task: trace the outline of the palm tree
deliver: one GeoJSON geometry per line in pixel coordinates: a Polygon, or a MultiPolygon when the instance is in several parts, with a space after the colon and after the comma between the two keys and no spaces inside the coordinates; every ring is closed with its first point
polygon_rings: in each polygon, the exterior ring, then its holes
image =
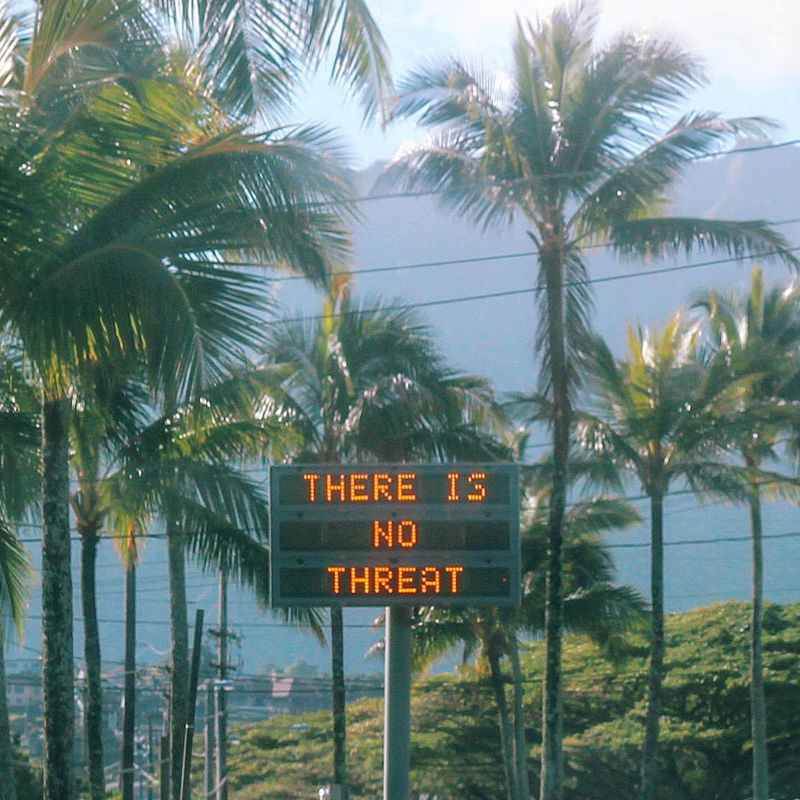
{"type": "MultiPolygon", "coordinates": [[[[81,398],[73,396],[70,412],[70,435],[71,464],[75,473],[77,486],[69,498],[81,546],[80,591],[84,625],[84,657],[86,665],[86,681],[84,707],[84,729],[87,775],[91,800],[102,800],[105,796],[105,782],[102,727],[101,640],[97,611],[96,582],[96,559],[101,533],[109,511],[110,499],[103,483],[117,446],[124,440],[124,431],[134,430],[144,424],[148,405],[148,395],[144,386],[131,382],[124,385],[109,385],[101,371],[95,377],[81,398]]],[[[126,565],[135,563],[135,543],[131,542],[127,547],[120,547],[126,565]]],[[[130,712],[130,703],[125,703],[126,713],[130,712]]]]}
{"type": "Polygon", "coordinates": [[[418,115],[422,124],[439,129],[430,142],[400,157],[388,169],[388,177],[410,189],[433,190],[453,210],[478,224],[489,225],[523,217],[538,256],[540,384],[550,397],[554,463],[550,518],[545,684],[543,696],[543,735],[540,800],[561,800],[563,789],[561,673],[561,635],[563,622],[562,533],[568,482],[568,461],[573,402],[579,382],[582,344],[589,326],[590,303],[584,247],[606,241],[617,254],[637,257],[710,250],[737,256],[747,253],[773,254],[796,267],[781,238],[762,222],[738,222],[661,216],[664,198],[688,161],[716,150],[742,133],[762,133],[764,122],[753,118],[730,120],[708,113],[686,114],[665,131],[665,119],[704,78],[698,62],[675,45],[654,38],[623,34],[602,46],[595,45],[596,16],[593,3],[578,2],[533,23],[519,20],[512,47],[513,63],[509,87],[480,68],[452,59],[422,68],[400,84],[397,115],[418,115]]]}
{"type": "MultiPolygon", "coordinates": [[[[451,371],[434,345],[429,332],[409,310],[372,301],[360,306],[352,302],[345,282],[333,288],[320,317],[309,322],[289,321],[272,326],[264,356],[267,365],[274,365],[275,381],[271,396],[282,417],[301,434],[303,445],[295,458],[336,464],[365,458],[390,462],[466,457],[493,457],[503,451],[492,433],[492,422],[498,419],[487,382],[451,371]]],[[[334,605],[330,611],[333,697],[334,783],[346,786],[346,731],[342,608],[334,605]]]]}
{"type": "MultiPolygon", "coordinates": [[[[713,359],[709,362],[700,357],[700,324],[687,325],[677,313],[661,333],[640,329],[629,334],[630,357],[625,361],[616,361],[603,341],[596,337],[587,351],[589,408],[578,416],[578,437],[584,447],[637,478],[650,501],[652,619],[647,709],[642,757],[642,797],[652,798],[657,780],[657,753],[661,692],[664,675],[664,587],[663,582],[664,500],[675,481],[684,479],[694,491],[717,492],[733,499],[747,500],[750,480],[774,483],[780,476],[752,467],[745,472],[725,458],[734,442],[753,421],[729,412],[731,397],[738,397],[741,385],[733,385],[713,359]]],[[[750,376],[743,376],[742,384],[750,383],[750,376]]]]}
{"type": "Polygon", "coordinates": [[[87,775],[91,800],[102,800],[105,796],[105,781],[102,728],[101,642],[97,613],[96,576],[96,558],[100,534],[107,511],[99,490],[100,457],[99,446],[103,420],[97,408],[92,405],[79,414],[72,413],[72,440],[74,449],[73,460],[77,474],[77,488],[71,495],[70,500],[81,545],[81,599],[84,624],[84,656],[86,667],[86,686],[84,702],[84,720],[87,775]]]}
{"type": "MultiPolygon", "coordinates": [[[[739,382],[743,392],[739,399],[746,408],[792,396],[798,375],[797,350],[800,339],[800,288],[795,283],[767,291],[762,270],[757,268],[752,271],[750,290],[746,297],[725,297],[716,292],[709,293],[695,303],[707,313],[715,357],[733,382],[739,382]],[[742,384],[740,379],[754,373],[755,380],[742,384]]],[[[753,747],[753,800],[769,800],[767,732],[764,681],[762,661],[763,553],[761,501],[765,488],[754,475],[747,497],[750,515],[752,550],[752,585],[750,686],[751,724],[753,747]]],[[[780,418],[751,419],[751,425],[733,442],[747,469],[759,470],[765,461],[777,459],[778,437],[788,421],[784,407],[780,418]]]]}
{"type": "MultiPolygon", "coordinates": [[[[187,58],[166,57],[159,26],[151,24],[148,4],[58,0],[37,4],[32,31],[23,30],[5,8],[1,14],[3,132],[0,148],[3,252],[0,309],[2,321],[19,335],[43,379],[43,684],[45,699],[45,797],[70,798],[73,791],[72,744],[74,738],[67,448],[67,398],[77,364],[90,362],[118,368],[135,354],[144,354],[152,386],[175,402],[220,373],[223,363],[252,341],[262,303],[259,281],[239,268],[243,254],[256,263],[285,264],[320,279],[347,245],[340,211],[316,204],[320,200],[345,200],[342,178],[313,148],[331,144],[318,129],[241,131],[252,120],[221,113],[219,80],[209,94],[199,62],[217,63],[217,78],[224,73],[218,46],[227,40],[217,18],[207,29],[221,34],[214,57],[208,60],[210,33],[200,43],[206,49],[187,58]]],[[[332,51],[335,74],[366,92],[385,76],[380,39],[360,2],[296,4],[267,20],[274,69],[286,87],[283,57],[316,59],[332,51]],[[283,37],[293,46],[285,51],[279,45],[283,37]]],[[[255,31],[242,28],[244,5],[237,6],[238,29],[250,44],[255,31]]],[[[262,79],[263,58],[246,73],[262,79]]],[[[203,4],[216,13],[235,4],[203,4]]],[[[161,3],[164,13],[175,12],[179,4],[161,3]]]]}

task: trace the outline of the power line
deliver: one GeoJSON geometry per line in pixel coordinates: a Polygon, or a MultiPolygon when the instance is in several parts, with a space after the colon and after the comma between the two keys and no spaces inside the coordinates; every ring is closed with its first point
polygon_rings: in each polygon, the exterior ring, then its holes
{"type": "MultiPolygon", "coordinates": [[[[782,250],[773,250],[755,254],[750,254],[691,263],[668,267],[663,267],[580,280],[564,281],[563,287],[572,287],[608,283],[685,271],[712,266],[733,263],[800,251],[800,245],[782,250]]],[[[366,309],[361,308],[335,313],[334,317],[342,317],[360,314],[373,314],[382,311],[399,311],[442,306],[478,301],[482,301],[531,294],[536,294],[545,290],[546,286],[542,284],[537,284],[531,287],[483,293],[458,297],[405,303],[374,307],[366,309]]],[[[310,322],[322,320],[326,318],[322,313],[301,316],[280,318],[280,322],[287,323],[310,322]]]]}
{"type": "MultiPolygon", "coordinates": [[[[230,627],[237,628],[250,628],[254,629],[271,628],[290,629],[297,632],[313,635],[312,631],[305,627],[286,622],[238,622],[230,627]]],[[[136,624],[149,626],[164,627],[172,625],[169,619],[154,620],[150,619],[137,619],[136,624]]],[[[344,628],[372,630],[379,632],[371,623],[344,623],[344,628]]],[[[97,622],[101,624],[124,624],[125,620],[121,618],[98,618],[97,622]]],[[[43,615],[28,614],[26,618],[32,620],[41,621],[43,615]]],[[[72,620],[77,624],[84,624],[84,618],[76,615],[72,620]]]]}
{"type": "MultiPolygon", "coordinates": [[[[675,540],[671,541],[664,541],[663,546],[665,547],[738,542],[747,542],[751,540],[751,536],[747,535],[739,536],[715,537],[675,540]]],[[[616,549],[650,548],[651,543],[647,542],[635,542],[631,543],[610,543],[605,545],[606,547],[616,549]]],[[[800,537],[800,532],[789,532],[780,534],[763,534],[761,539],[783,539],[796,538],[800,537]]]]}
{"type": "MultiPolygon", "coordinates": [[[[400,264],[381,267],[370,267],[359,269],[334,271],[333,276],[356,276],[366,274],[387,273],[391,272],[480,263],[529,257],[537,255],[537,250],[526,250],[502,254],[494,254],[454,259],[447,259],[400,264]]],[[[581,252],[613,248],[613,243],[600,243],[591,245],[579,246],[575,248],[581,252]]],[[[287,275],[274,278],[275,282],[303,281],[308,279],[301,275],[287,275]]],[[[791,224],[800,222],[800,216],[766,223],[775,226],[791,224]]],[[[240,262],[238,266],[256,267],[261,265],[248,262],[240,262]]]]}

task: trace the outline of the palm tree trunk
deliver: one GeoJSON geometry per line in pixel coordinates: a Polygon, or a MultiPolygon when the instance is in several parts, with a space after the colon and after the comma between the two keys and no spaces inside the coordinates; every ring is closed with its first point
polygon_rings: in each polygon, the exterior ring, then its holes
{"type": "Polygon", "coordinates": [[[542,248],[542,268],[545,275],[546,289],[548,351],[551,372],[550,379],[553,403],[553,478],[549,512],[544,633],[546,646],[542,715],[542,746],[540,788],[540,800],[563,800],[564,775],[562,741],[563,735],[562,659],[563,601],[562,567],[563,555],[563,523],[566,501],[571,410],[568,389],[563,274],[563,254],[554,243],[542,248]]]}
{"type": "Polygon", "coordinates": [[[105,790],[102,725],[101,651],[96,599],[96,558],[98,539],[96,530],[81,529],[81,594],[85,633],[84,644],[84,653],[87,679],[85,705],[85,730],[89,787],[90,800],[105,800],[105,790]]]}
{"type": "Polygon", "coordinates": [[[498,653],[490,647],[487,655],[490,671],[490,679],[498,714],[502,756],[505,775],[508,800],[520,800],[514,760],[514,738],[506,696],[505,683],[500,666],[498,653]]]}
{"type": "Polygon", "coordinates": [[[4,645],[5,641],[2,619],[0,621],[0,776],[4,776],[0,783],[0,800],[16,800],[16,782],[14,772],[14,753],[11,740],[7,699],[4,645]]]}
{"type": "Polygon", "coordinates": [[[519,793],[521,800],[530,800],[530,785],[528,769],[527,740],[526,742],[524,709],[523,680],[519,652],[519,645],[516,635],[512,633],[509,637],[509,654],[512,671],[514,720],[514,746],[515,764],[519,793]]]}
{"type": "Polygon", "coordinates": [[[752,489],[749,502],[751,521],[752,555],[752,596],[751,629],[750,691],[751,713],[751,727],[753,746],[753,800],[768,800],[768,767],[767,728],[762,657],[763,570],[762,522],[759,489],[757,485],[752,489]]]}
{"type": "Polygon", "coordinates": [[[661,690],[664,674],[664,593],[663,570],[663,494],[660,488],[651,494],[651,596],[652,616],[650,662],[648,677],[648,700],[646,713],[645,730],[641,769],[641,800],[654,800],[657,781],[657,754],[661,705],[661,690]]]}
{"type": "Polygon", "coordinates": [[[136,643],[136,564],[129,555],[129,561],[125,566],[125,629],[123,719],[121,763],[121,788],[122,800],[133,800],[134,794],[135,708],[135,673],[136,663],[135,659],[136,643]]]}
{"type": "Polygon", "coordinates": [[[333,782],[346,788],[347,782],[346,743],[346,694],[344,664],[343,622],[343,614],[341,606],[333,606],[330,610],[331,636],[333,740],[334,747],[333,760],[333,782]]]}
{"type": "Polygon", "coordinates": [[[171,633],[170,686],[170,755],[171,795],[174,800],[180,800],[181,774],[183,759],[183,745],[185,728],[188,716],[189,655],[185,571],[185,549],[183,535],[174,520],[168,517],[167,522],[167,536],[171,633]]]}
{"type": "Polygon", "coordinates": [[[73,619],[69,505],[68,440],[68,408],[66,400],[44,396],[42,408],[42,477],[43,523],[42,546],[42,667],[44,734],[44,800],[72,800],[74,789],[74,743],[75,739],[73,619]]]}

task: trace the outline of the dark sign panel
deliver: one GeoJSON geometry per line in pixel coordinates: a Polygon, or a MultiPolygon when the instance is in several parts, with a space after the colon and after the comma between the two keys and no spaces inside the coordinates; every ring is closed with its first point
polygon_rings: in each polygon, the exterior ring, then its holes
{"type": "Polygon", "coordinates": [[[518,467],[509,464],[405,465],[308,465],[272,467],[270,476],[272,605],[425,605],[448,604],[473,605],[511,605],[520,602],[519,558],[518,467]]]}

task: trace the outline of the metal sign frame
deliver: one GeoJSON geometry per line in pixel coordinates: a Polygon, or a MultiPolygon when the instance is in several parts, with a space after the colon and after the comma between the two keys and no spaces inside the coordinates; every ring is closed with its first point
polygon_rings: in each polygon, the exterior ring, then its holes
{"type": "Polygon", "coordinates": [[[517,464],[470,463],[466,464],[324,464],[277,465],[270,468],[271,593],[273,606],[516,605],[520,602],[519,481],[517,464]]]}

